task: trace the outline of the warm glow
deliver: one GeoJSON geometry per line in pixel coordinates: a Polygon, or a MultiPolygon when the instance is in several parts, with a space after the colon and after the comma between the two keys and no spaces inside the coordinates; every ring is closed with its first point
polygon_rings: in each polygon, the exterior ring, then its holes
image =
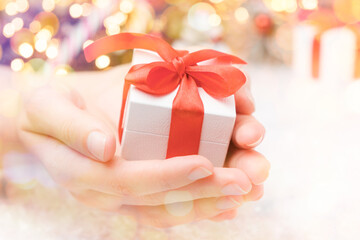
{"type": "Polygon", "coordinates": [[[122,2],[121,0],[120,6],[120,10],[125,13],[130,13],[132,10],[133,12],[134,4],[132,1],[128,0],[123,0],[122,2]]]}
{"type": "Polygon", "coordinates": [[[111,25],[107,27],[106,30],[107,35],[114,35],[120,33],[120,26],[118,25],[111,25]]]}
{"type": "Polygon", "coordinates": [[[58,68],[55,72],[56,75],[67,75],[68,73],[67,69],[63,68],[58,68]]]}
{"type": "Polygon", "coordinates": [[[24,24],[23,20],[21,18],[17,17],[18,18],[14,18],[12,21],[12,25],[14,26],[15,31],[17,31],[21,29],[22,29],[22,28],[24,24]]]}
{"type": "Polygon", "coordinates": [[[35,45],[35,49],[39,52],[45,52],[45,51],[47,47],[47,40],[43,39],[38,39],[37,41],[36,39],[35,45]]]}
{"type": "Polygon", "coordinates": [[[24,42],[26,43],[22,43],[19,47],[18,50],[21,56],[23,56],[25,58],[29,58],[33,55],[34,51],[34,50],[31,44],[24,42]]]}
{"type": "Polygon", "coordinates": [[[92,0],[93,4],[98,7],[100,8],[104,8],[108,7],[111,3],[111,0],[92,0]]]}
{"type": "Polygon", "coordinates": [[[318,0],[302,0],[301,3],[301,5],[303,9],[312,10],[316,9],[318,6],[318,0]]]}
{"type": "Polygon", "coordinates": [[[93,40],[86,40],[83,44],[83,50],[85,48],[94,42],[93,40]]]}
{"type": "Polygon", "coordinates": [[[212,26],[219,26],[221,23],[221,17],[215,13],[213,15],[212,13],[209,17],[209,24],[212,26]]]}
{"type": "Polygon", "coordinates": [[[215,4],[223,2],[225,0],[210,0],[210,2],[215,3],[215,4]]]}
{"type": "Polygon", "coordinates": [[[22,59],[18,58],[15,58],[17,59],[12,60],[11,65],[11,69],[16,72],[18,72],[22,70],[24,66],[24,61],[22,59]]]}
{"type": "Polygon", "coordinates": [[[15,2],[17,6],[17,11],[22,13],[26,12],[29,8],[29,2],[26,0],[16,0],[16,2],[15,2]]]}
{"type": "Polygon", "coordinates": [[[4,25],[3,31],[3,35],[8,38],[12,37],[13,36],[15,32],[15,29],[13,25],[14,24],[8,23],[4,25]]]}
{"type": "Polygon", "coordinates": [[[249,18],[249,13],[247,9],[243,7],[241,7],[235,10],[235,17],[238,22],[242,23],[246,22],[249,18]]]}
{"type": "Polygon", "coordinates": [[[74,4],[69,8],[69,12],[72,18],[78,18],[82,15],[83,11],[83,9],[81,5],[79,4],[74,4]]]}
{"type": "Polygon", "coordinates": [[[45,28],[41,30],[36,34],[36,39],[39,39],[50,40],[52,36],[52,33],[47,29],[45,28]]]}
{"type": "Polygon", "coordinates": [[[17,4],[14,2],[10,2],[6,5],[5,10],[5,11],[8,15],[12,16],[17,14],[18,12],[17,8],[17,4]]]}
{"type": "Polygon", "coordinates": [[[43,0],[42,5],[43,9],[48,12],[50,12],[54,10],[55,8],[55,0],[43,0]]]}
{"type": "Polygon", "coordinates": [[[58,46],[54,44],[52,44],[47,48],[46,52],[46,56],[50,59],[53,59],[57,57],[58,53],[58,46]]]}
{"type": "Polygon", "coordinates": [[[297,1],[295,0],[269,0],[270,6],[274,11],[279,12],[285,12],[292,13],[296,11],[297,9],[297,1]]]}
{"type": "Polygon", "coordinates": [[[31,32],[36,33],[40,31],[41,29],[41,23],[38,21],[34,21],[30,23],[29,28],[31,32]]]}
{"type": "Polygon", "coordinates": [[[97,68],[102,69],[103,69],[109,66],[110,64],[110,58],[108,56],[104,55],[100,56],[96,59],[95,64],[97,68]]]}
{"type": "Polygon", "coordinates": [[[127,19],[127,15],[122,12],[119,12],[114,15],[114,20],[115,20],[117,24],[121,25],[125,24],[127,19]]]}

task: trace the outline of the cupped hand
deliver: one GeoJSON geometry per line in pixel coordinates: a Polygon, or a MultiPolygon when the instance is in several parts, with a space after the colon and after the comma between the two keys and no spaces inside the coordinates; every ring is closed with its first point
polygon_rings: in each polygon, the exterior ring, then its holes
{"type": "Polygon", "coordinates": [[[230,149],[225,168],[214,168],[208,160],[198,155],[161,160],[127,161],[120,157],[117,136],[117,124],[120,108],[123,79],[130,66],[122,66],[104,72],[86,73],[76,73],[63,77],[55,77],[44,86],[24,93],[24,109],[19,121],[19,135],[25,145],[39,157],[56,182],[64,186],[80,201],[88,205],[105,210],[123,212],[137,216],[141,222],[159,227],[173,226],[201,219],[211,219],[216,221],[233,218],[237,208],[245,201],[257,200],[263,195],[262,184],[268,176],[269,164],[264,157],[251,149],[260,143],[264,134],[264,128],[250,114],[255,110],[248,87],[244,87],[236,94],[237,118],[230,149]]]}

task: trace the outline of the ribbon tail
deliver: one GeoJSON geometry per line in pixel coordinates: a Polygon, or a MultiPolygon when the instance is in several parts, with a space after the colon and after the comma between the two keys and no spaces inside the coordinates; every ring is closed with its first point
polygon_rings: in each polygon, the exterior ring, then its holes
{"type": "Polygon", "coordinates": [[[123,134],[124,124],[124,120],[125,108],[128,94],[131,84],[127,81],[125,79],[124,84],[122,99],[122,103],[120,116],[118,128],[119,139],[120,145],[121,143],[123,134]]]}
{"type": "Polygon", "coordinates": [[[191,77],[184,75],[176,96],[173,102],[171,120],[169,137],[166,158],[170,158],[178,156],[191,155],[198,155],[199,150],[204,114],[204,107],[201,99],[198,90],[195,80],[191,77]]]}
{"type": "Polygon", "coordinates": [[[314,39],[313,44],[312,61],[312,76],[317,79],[318,77],[319,79],[320,65],[320,45],[321,45],[320,41],[320,37],[316,36],[314,39]]]}

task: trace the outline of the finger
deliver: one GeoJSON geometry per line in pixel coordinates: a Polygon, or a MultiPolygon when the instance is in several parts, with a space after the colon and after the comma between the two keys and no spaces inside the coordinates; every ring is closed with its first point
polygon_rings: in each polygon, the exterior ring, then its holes
{"type": "Polygon", "coordinates": [[[235,93],[236,112],[239,114],[244,114],[248,115],[252,114],[255,110],[254,98],[253,97],[250,88],[250,81],[247,81],[246,84],[235,93]]]}
{"type": "Polygon", "coordinates": [[[264,189],[263,185],[254,185],[252,189],[248,194],[243,196],[243,199],[246,201],[256,201],[260,199],[261,199],[264,194],[264,189]]]}
{"type": "Polygon", "coordinates": [[[220,222],[226,220],[230,220],[234,219],[237,215],[237,209],[232,209],[234,210],[230,210],[219,214],[214,217],[210,218],[209,220],[216,222],[220,222]]]}
{"type": "Polygon", "coordinates": [[[198,199],[215,197],[226,196],[240,196],[250,192],[252,185],[248,176],[241,170],[233,168],[214,168],[214,174],[211,176],[182,187],[173,190],[151,194],[140,197],[126,197],[122,200],[124,204],[135,205],[158,205],[190,201],[198,199]]]}
{"type": "Polygon", "coordinates": [[[95,161],[91,161],[85,156],[75,151],[58,141],[50,137],[35,134],[27,132],[22,132],[21,135],[25,142],[43,162],[45,166],[59,182],[67,187],[72,187],[76,183],[77,187],[90,189],[115,195],[124,196],[140,196],[165,191],[182,187],[203,178],[210,176],[213,171],[213,167],[210,161],[198,155],[193,156],[179,157],[163,160],[126,161],[116,156],[112,161],[104,164],[95,161]]]}
{"type": "Polygon", "coordinates": [[[161,228],[165,228],[210,218],[214,217],[223,212],[235,209],[242,205],[243,201],[242,196],[234,196],[232,197],[211,198],[205,199],[200,199],[193,201],[169,204],[158,206],[130,206],[126,205],[121,208],[127,211],[137,212],[139,222],[143,224],[161,228]]]}
{"type": "Polygon", "coordinates": [[[116,149],[116,142],[113,130],[104,123],[87,112],[77,107],[82,104],[78,96],[71,94],[71,101],[56,91],[50,88],[43,88],[38,90],[26,100],[26,121],[23,129],[51,136],[63,142],[74,149],[91,158],[101,161],[108,161],[113,157],[116,149]]]}
{"type": "Polygon", "coordinates": [[[239,150],[233,152],[228,158],[226,165],[227,167],[241,169],[250,178],[251,182],[255,185],[259,185],[265,182],[268,177],[271,165],[267,159],[261,154],[253,150],[239,150]]]}
{"type": "Polygon", "coordinates": [[[232,138],[234,145],[235,145],[240,148],[247,149],[253,148],[260,144],[263,139],[265,132],[265,130],[262,124],[257,121],[253,116],[249,115],[237,115],[236,121],[233,133],[232,138]]]}

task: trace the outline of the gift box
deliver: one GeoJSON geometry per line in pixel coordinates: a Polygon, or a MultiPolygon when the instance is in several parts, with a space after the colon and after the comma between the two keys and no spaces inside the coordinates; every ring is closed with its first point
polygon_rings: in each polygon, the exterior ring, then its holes
{"type": "Polygon", "coordinates": [[[125,49],[135,49],[132,66],[126,76],[123,91],[121,112],[119,120],[119,137],[122,157],[129,160],[164,159],[180,156],[200,154],[209,159],[214,165],[219,167],[223,166],[235,122],[236,115],[234,94],[242,87],[246,80],[245,74],[232,64],[246,64],[243,60],[235,56],[210,49],[205,49],[193,52],[175,50],[165,40],[153,36],[135,33],[120,33],[96,41],[85,49],[85,57],[89,62],[104,54],[125,49]]]}
{"type": "MultiPolygon", "coordinates": [[[[128,160],[153,159],[165,159],[166,157],[170,126],[172,109],[172,104],[178,90],[178,88],[171,93],[161,96],[157,96],[146,93],[133,86],[131,86],[129,91],[125,112],[121,150],[121,156],[128,160]]],[[[208,95],[202,88],[198,88],[199,93],[204,106],[204,116],[201,134],[199,150],[199,154],[209,159],[214,165],[219,167],[223,165],[226,156],[236,117],[235,104],[234,96],[220,99],[216,99],[208,95]]],[[[133,56],[132,65],[154,62],[163,60],[155,53],[150,51],[135,49],[133,56]]]]}
{"type": "Polygon", "coordinates": [[[349,82],[354,79],[360,77],[357,70],[358,60],[359,62],[358,56],[357,37],[353,29],[346,27],[335,27],[321,30],[313,24],[304,23],[294,27],[293,42],[293,66],[294,72],[299,79],[319,80],[321,82],[325,82],[329,85],[337,86],[344,83],[349,82]]]}

